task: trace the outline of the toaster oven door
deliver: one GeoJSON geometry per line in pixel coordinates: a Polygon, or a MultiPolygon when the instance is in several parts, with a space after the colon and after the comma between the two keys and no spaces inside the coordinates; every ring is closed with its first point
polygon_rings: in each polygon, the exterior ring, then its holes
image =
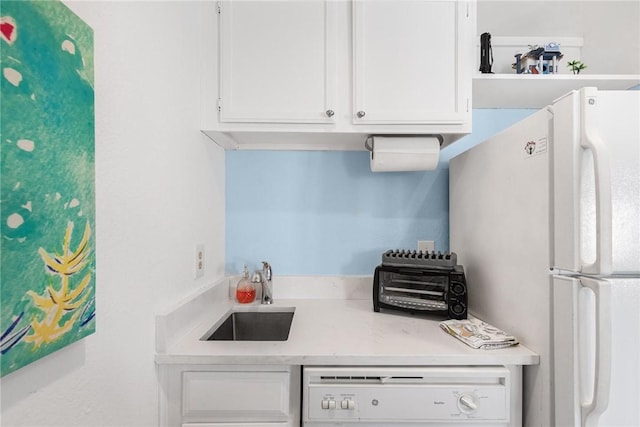
{"type": "Polygon", "coordinates": [[[421,269],[411,269],[382,266],[376,269],[376,278],[374,282],[374,307],[377,293],[377,299],[380,307],[387,308],[396,308],[421,312],[428,311],[447,312],[448,308],[447,299],[447,294],[449,287],[449,276],[447,272],[442,273],[421,269]]]}

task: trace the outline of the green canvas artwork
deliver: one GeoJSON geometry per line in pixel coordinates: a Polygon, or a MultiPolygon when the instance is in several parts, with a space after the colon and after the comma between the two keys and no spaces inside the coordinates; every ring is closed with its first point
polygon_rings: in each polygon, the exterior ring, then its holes
{"type": "Polygon", "coordinates": [[[0,360],[2,376],[14,371],[95,332],[95,239],[93,30],[60,1],[1,1],[0,8],[0,79],[1,83],[0,112],[0,192],[1,226],[0,249],[0,360]]]}

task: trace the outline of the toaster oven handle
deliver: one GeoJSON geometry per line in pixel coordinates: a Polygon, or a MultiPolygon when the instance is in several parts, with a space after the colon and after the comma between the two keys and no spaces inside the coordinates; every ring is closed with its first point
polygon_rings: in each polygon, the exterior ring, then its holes
{"type": "Polygon", "coordinates": [[[379,284],[380,274],[380,266],[377,266],[374,271],[373,288],[373,306],[374,312],[380,312],[380,288],[379,284]]]}

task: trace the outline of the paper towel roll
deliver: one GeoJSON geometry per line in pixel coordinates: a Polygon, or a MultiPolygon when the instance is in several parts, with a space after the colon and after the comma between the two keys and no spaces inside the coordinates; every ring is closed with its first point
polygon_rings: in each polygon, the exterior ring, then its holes
{"type": "Polygon", "coordinates": [[[372,139],[372,150],[370,156],[370,167],[373,172],[398,171],[411,171],[432,170],[436,168],[438,162],[440,149],[440,142],[438,138],[434,136],[416,137],[390,137],[374,136],[372,139]]]}

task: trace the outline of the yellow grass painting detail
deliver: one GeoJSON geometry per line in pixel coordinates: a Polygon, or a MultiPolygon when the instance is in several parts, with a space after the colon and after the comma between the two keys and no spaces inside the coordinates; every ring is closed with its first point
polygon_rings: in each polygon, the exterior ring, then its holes
{"type": "Polygon", "coordinates": [[[45,343],[52,343],[71,329],[81,314],[77,309],[83,306],[89,295],[85,291],[91,280],[91,272],[87,273],[75,287],[71,285],[71,281],[74,276],[84,270],[88,263],[90,251],[89,240],[91,232],[89,223],[86,224],[83,237],[77,248],[73,252],[70,248],[71,238],[74,226],[74,222],[69,222],[67,227],[62,246],[62,253],[53,255],[47,253],[44,248],[40,248],[39,253],[44,263],[52,275],[57,276],[60,280],[60,287],[56,290],[52,284],[47,287],[44,295],[39,295],[32,291],[27,292],[32,299],[34,304],[44,313],[41,320],[32,319],[31,326],[32,334],[25,337],[25,342],[32,342],[36,348],[45,343]],[[65,315],[72,311],[76,311],[69,319],[61,323],[65,315]]]}

